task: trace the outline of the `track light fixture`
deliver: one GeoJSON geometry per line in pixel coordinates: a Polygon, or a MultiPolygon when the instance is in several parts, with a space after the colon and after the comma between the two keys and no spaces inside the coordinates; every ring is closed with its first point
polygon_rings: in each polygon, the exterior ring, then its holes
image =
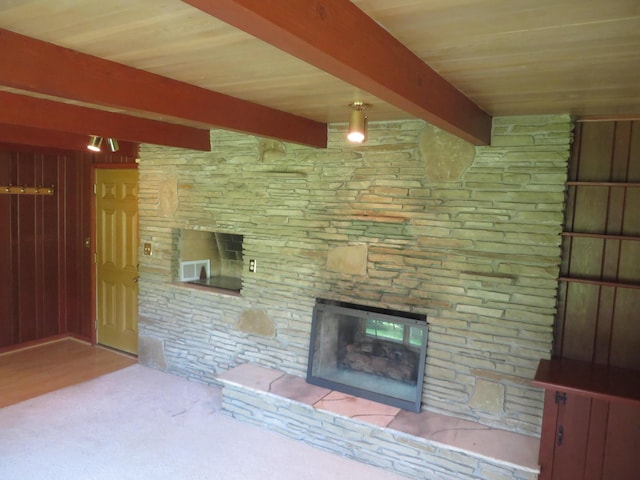
{"type": "Polygon", "coordinates": [[[95,152],[100,152],[101,150],[101,145],[103,140],[101,136],[90,135],[90,140],[87,146],[88,149],[95,152]]]}
{"type": "Polygon", "coordinates": [[[118,141],[114,138],[107,138],[107,144],[111,152],[115,152],[119,150],[119,146],[118,141]]]}
{"type": "MultiPolygon", "coordinates": [[[[94,135],[91,135],[87,148],[92,151],[97,152],[101,152],[101,146],[103,141],[103,137],[98,136],[94,135]]],[[[119,150],[119,145],[117,139],[113,138],[107,138],[107,143],[108,147],[111,152],[115,152],[119,150]]]]}
{"type": "Polygon", "coordinates": [[[350,115],[349,126],[347,137],[350,142],[357,143],[363,143],[367,137],[367,117],[363,111],[371,105],[358,101],[357,101],[349,105],[352,110],[350,115]]]}

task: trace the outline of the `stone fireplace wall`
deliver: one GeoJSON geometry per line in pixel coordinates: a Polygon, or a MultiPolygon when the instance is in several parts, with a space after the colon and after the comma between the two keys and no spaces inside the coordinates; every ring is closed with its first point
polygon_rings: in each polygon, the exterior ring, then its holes
{"type": "Polygon", "coordinates": [[[560,255],[560,233],[563,220],[564,190],[573,124],[569,116],[495,117],[492,146],[474,148],[420,121],[371,123],[368,143],[355,147],[345,141],[345,125],[330,125],[328,149],[316,149],[224,131],[212,131],[212,153],[145,145],[140,149],[140,240],[153,244],[153,256],[140,256],[140,362],[206,382],[216,382],[215,375],[242,363],[251,362],[301,376],[305,376],[313,306],[318,297],[427,314],[430,327],[422,408],[532,435],[539,435],[543,392],[529,386],[539,359],[550,357],[560,255]],[[243,286],[240,297],[177,285],[177,233],[184,228],[242,234],[244,239],[243,286]],[[249,260],[256,261],[256,272],[249,273],[249,260]]]}

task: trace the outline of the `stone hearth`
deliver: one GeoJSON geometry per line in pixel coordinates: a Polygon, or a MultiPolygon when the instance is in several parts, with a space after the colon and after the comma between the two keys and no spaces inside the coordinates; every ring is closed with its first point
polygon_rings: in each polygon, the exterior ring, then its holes
{"type": "Polygon", "coordinates": [[[538,470],[537,460],[539,441],[535,438],[432,412],[414,413],[308,384],[303,378],[252,364],[244,364],[219,375],[218,379],[223,385],[223,411],[238,419],[263,426],[317,447],[417,479],[471,479],[475,478],[533,480],[537,478],[538,470]]]}

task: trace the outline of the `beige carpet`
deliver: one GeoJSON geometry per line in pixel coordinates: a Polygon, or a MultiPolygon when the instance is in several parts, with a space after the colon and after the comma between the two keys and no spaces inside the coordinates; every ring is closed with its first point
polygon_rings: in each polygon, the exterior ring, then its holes
{"type": "Polygon", "coordinates": [[[50,479],[79,480],[211,479],[222,480],[250,479],[269,480],[321,480],[334,479],[399,480],[403,477],[319,450],[257,427],[242,423],[219,413],[220,390],[137,365],[98,378],[0,409],[0,480],[46,480],[50,479]]]}

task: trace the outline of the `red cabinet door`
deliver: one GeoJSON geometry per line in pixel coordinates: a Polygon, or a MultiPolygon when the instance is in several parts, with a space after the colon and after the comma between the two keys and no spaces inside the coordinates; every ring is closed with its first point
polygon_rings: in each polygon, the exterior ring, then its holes
{"type": "Polygon", "coordinates": [[[607,422],[606,439],[603,456],[603,480],[637,480],[640,476],[639,470],[640,460],[640,410],[637,406],[624,403],[615,403],[611,402],[607,422]]]}
{"type": "Polygon", "coordinates": [[[548,389],[545,394],[545,404],[541,439],[540,456],[541,472],[538,480],[636,480],[638,476],[638,465],[640,461],[640,408],[636,405],[615,401],[605,400],[548,389]]]}

